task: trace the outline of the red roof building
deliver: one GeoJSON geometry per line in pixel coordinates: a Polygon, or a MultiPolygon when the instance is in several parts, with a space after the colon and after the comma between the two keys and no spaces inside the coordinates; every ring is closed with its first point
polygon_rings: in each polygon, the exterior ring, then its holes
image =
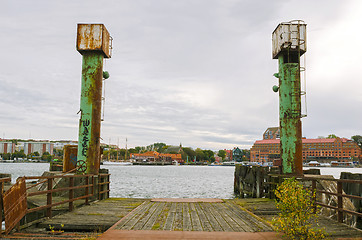
{"type": "Polygon", "coordinates": [[[171,162],[175,160],[179,163],[183,163],[184,161],[182,158],[181,154],[160,153],[159,153],[155,151],[148,151],[150,152],[140,153],[131,153],[130,157],[135,160],[138,161],[145,161],[143,160],[150,162],[171,162]]]}
{"type": "MultiPolygon", "coordinates": [[[[329,139],[302,139],[303,153],[302,152],[303,161],[314,160],[320,160],[323,162],[328,162],[332,160],[350,160],[354,158],[362,159],[362,152],[359,146],[353,141],[349,139],[343,138],[333,138],[329,139]]],[[[280,139],[266,139],[262,140],[257,140],[254,144],[250,151],[250,161],[255,162],[269,162],[276,158],[280,158],[280,139]]]]}

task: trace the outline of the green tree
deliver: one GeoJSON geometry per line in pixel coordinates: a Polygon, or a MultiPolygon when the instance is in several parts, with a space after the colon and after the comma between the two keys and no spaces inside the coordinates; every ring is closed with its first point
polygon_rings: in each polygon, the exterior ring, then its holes
{"type": "Polygon", "coordinates": [[[243,149],[242,152],[242,161],[250,161],[250,150],[246,149],[243,149]]]}
{"type": "Polygon", "coordinates": [[[191,162],[193,161],[195,156],[196,156],[196,152],[191,148],[187,147],[183,148],[182,149],[184,154],[182,154],[183,160],[185,160],[186,162],[187,156],[190,163],[191,162]]]}
{"type": "Polygon", "coordinates": [[[61,157],[62,159],[64,152],[64,150],[62,149],[54,149],[53,151],[53,155],[57,157],[61,157]]]}
{"type": "Polygon", "coordinates": [[[44,152],[41,157],[42,160],[45,160],[49,162],[52,160],[52,157],[49,152],[44,152]]]}
{"type": "Polygon", "coordinates": [[[204,155],[204,159],[208,161],[213,162],[215,161],[214,154],[215,153],[211,150],[203,150],[204,155]]]}
{"type": "Polygon", "coordinates": [[[362,136],[360,135],[354,135],[356,136],[352,136],[351,138],[355,143],[356,141],[356,143],[362,150],[362,136]]]}
{"type": "Polygon", "coordinates": [[[337,138],[339,137],[334,134],[329,134],[327,138],[328,139],[337,138]]]}
{"type": "Polygon", "coordinates": [[[226,151],[224,150],[219,150],[217,155],[223,159],[221,160],[224,160],[226,156],[226,151]]]}
{"type": "Polygon", "coordinates": [[[205,156],[203,150],[199,148],[198,147],[195,151],[196,153],[196,161],[199,162],[204,161],[205,156]]]}

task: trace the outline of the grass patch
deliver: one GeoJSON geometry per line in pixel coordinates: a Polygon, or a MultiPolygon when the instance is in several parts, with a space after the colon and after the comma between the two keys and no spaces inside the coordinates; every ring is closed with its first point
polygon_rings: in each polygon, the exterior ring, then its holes
{"type": "Polygon", "coordinates": [[[105,214],[100,213],[89,213],[86,215],[90,215],[101,216],[105,214]]]}
{"type": "Polygon", "coordinates": [[[160,222],[156,223],[152,226],[152,230],[156,230],[160,229],[160,223],[158,223],[160,222]]]}

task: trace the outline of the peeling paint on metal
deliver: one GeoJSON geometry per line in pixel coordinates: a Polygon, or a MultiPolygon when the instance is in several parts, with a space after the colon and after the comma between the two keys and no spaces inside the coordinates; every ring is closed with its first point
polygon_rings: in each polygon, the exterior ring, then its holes
{"type": "Polygon", "coordinates": [[[92,51],[83,53],[82,76],[81,99],[80,106],[81,112],[81,116],[79,124],[78,151],[77,161],[82,160],[87,162],[87,174],[98,174],[99,169],[100,147],[100,139],[102,96],[102,85],[103,63],[103,54],[100,52],[95,52],[92,51]]]}
{"type": "Polygon", "coordinates": [[[301,118],[301,101],[300,78],[299,63],[284,63],[284,59],[283,55],[279,55],[279,107],[280,129],[280,152],[283,165],[283,173],[290,173],[300,175],[302,174],[302,133],[300,116],[301,118]]]}

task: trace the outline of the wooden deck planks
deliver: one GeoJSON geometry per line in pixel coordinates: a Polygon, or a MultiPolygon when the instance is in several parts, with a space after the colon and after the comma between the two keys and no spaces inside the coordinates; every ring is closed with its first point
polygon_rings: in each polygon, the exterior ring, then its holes
{"type": "Polygon", "coordinates": [[[176,209],[174,223],[172,231],[173,230],[182,231],[183,229],[183,208],[182,203],[177,203],[176,205],[176,209]]]}
{"type": "Polygon", "coordinates": [[[244,222],[247,229],[246,231],[258,232],[263,231],[272,231],[271,227],[267,225],[263,222],[259,220],[245,211],[244,211],[237,206],[233,204],[227,203],[226,205],[231,211],[237,215],[239,219],[240,219],[244,222]]]}
{"type": "Polygon", "coordinates": [[[118,223],[115,229],[130,230],[158,230],[181,231],[214,231],[237,232],[248,232],[271,231],[270,228],[250,214],[233,204],[227,203],[188,202],[146,202],[132,212],[118,223]]]}
{"type": "Polygon", "coordinates": [[[155,203],[156,207],[149,219],[147,221],[142,228],[142,230],[152,230],[152,227],[155,225],[156,221],[161,214],[165,206],[165,203],[163,202],[159,203],[155,203]]]}
{"type": "Polygon", "coordinates": [[[202,225],[201,224],[200,219],[197,213],[196,209],[195,204],[191,204],[191,202],[189,208],[190,212],[191,222],[193,232],[194,231],[203,231],[202,225]]]}
{"type": "Polygon", "coordinates": [[[154,204],[148,201],[141,205],[137,208],[134,210],[118,224],[117,223],[116,229],[128,229],[128,230],[132,229],[135,224],[142,218],[145,213],[145,211],[144,210],[149,208],[150,205],[152,205],[154,204]]]}
{"type": "Polygon", "coordinates": [[[201,225],[202,225],[203,231],[213,231],[213,227],[212,227],[210,222],[208,218],[206,217],[205,213],[202,208],[201,208],[199,203],[195,203],[194,205],[197,212],[197,216],[199,217],[201,225]]]}
{"type": "Polygon", "coordinates": [[[190,214],[189,203],[182,203],[183,222],[183,230],[186,231],[191,231],[192,229],[191,218],[190,214]]]}
{"type": "Polygon", "coordinates": [[[175,220],[176,210],[176,203],[171,203],[171,207],[168,213],[168,215],[165,222],[163,230],[172,230],[173,226],[174,218],[175,220]]]}
{"type": "Polygon", "coordinates": [[[213,204],[213,206],[217,212],[219,214],[220,214],[223,219],[228,223],[232,230],[230,231],[240,232],[245,231],[244,228],[243,228],[239,225],[237,220],[234,219],[238,217],[234,217],[233,219],[233,214],[226,206],[225,208],[225,203],[221,203],[219,204],[213,204]]]}

